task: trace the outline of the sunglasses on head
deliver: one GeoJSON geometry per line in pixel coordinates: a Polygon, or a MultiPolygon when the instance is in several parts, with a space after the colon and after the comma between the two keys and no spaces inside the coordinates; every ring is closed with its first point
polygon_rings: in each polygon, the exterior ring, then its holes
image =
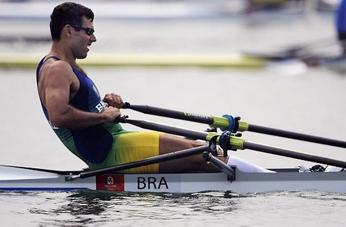
{"type": "Polygon", "coordinates": [[[80,30],[84,30],[86,34],[90,36],[94,34],[95,30],[92,28],[88,28],[77,26],[71,25],[72,27],[79,31],[80,30]]]}

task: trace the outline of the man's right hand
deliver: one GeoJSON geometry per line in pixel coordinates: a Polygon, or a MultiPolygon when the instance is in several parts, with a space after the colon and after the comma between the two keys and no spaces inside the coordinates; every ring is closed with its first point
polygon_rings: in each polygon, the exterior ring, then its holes
{"type": "Polygon", "coordinates": [[[107,122],[114,122],[115,119],[121,115],[120,110],[117,108],[110,106],[106,107],[105,107],[104,111],[101,113],[104,115],[107,122]]]}

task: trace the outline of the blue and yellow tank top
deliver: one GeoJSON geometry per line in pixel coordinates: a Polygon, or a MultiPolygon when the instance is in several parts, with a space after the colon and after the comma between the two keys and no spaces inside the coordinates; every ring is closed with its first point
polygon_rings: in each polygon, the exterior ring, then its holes
{"type": "Polygon", "coordinates": [[[335,22],[336,28],[338,35],[339,40],[343,40],[346,39],[346,0],[341,0],[340,2],[336,13],[336,17],[335,22]]]}
{"type": "MultiPolygon", "coordinates": [[[[78,130],[71,130],[55,126],[50,123],[47,110],[41,100],[41,105],[44,113],[53,130],[65,146],[72,152],[86,163],[90,168],[97,168],[97,166],[103,166],[103,163],[107,163],[107,159],[113,157],[108,157],[111,152],[112,145],[114,141],[114,135],[115,135],[125,132],[122,128],[120,124],[111,123],[107,123],[85,128],[78,130]]],[[[74,107],[81,110],[91,112],[102,112],[105,106],[101,99],[99,92],[92,80],[82,71],[76,67],[71,66],[80,83],[79,89],[75,96],[70,100],[69,104],[74,107]]],[[[39,79],[39,73],[41,68],[45,61],[51,58],[58,60],[62,60],[55,56],[51,56],[42,59],[39,63],[36,70],[36,74],[37,86],[39,79]]]]}

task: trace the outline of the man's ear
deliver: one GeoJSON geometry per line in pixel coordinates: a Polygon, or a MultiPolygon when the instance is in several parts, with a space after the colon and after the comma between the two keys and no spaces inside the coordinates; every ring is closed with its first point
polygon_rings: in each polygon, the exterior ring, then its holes
{"type": "Polygon", "coordinates": [[[67,38],[72,36],[73,31],[74,31],[72,26],[68,24],[66,24],[63,28],[61,32],[61,37],[63,37],[63,36],[67,38]]]}

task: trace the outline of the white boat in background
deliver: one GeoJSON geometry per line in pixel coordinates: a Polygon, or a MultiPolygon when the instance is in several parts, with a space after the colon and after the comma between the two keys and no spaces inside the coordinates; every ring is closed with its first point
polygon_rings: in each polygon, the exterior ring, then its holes
{"type": "MultiPolygon", "coordinates": [[[[328,3],[320,4],[307,2],[303,4],[288,0],[256,1],[230,0],[218,0],[210,1],[206,0],[194,1],[144,1],[102,1],[102,4],[96,1],[88,1],[83,4],[92,9],[99,19],[133,20],[174,19],[204,19],[225,18],[229,17],[236,18],[243,16],[259,21],[265,21],[269,19],[287,17],[300,15],[307,12],[316,11],[322,11],[326,12],[335,11],[336,3],[328,3]]],[[[48,20],[51,12],[54,7],[62,2],[60,1],[25,1],[23,2],[0,2],[0,19],[9,19],[48,20]]]]}
{"type": "Polygon", "coordinates": [[[81,179],[68,180],[70,174],[78,174],[80,171],[59,171],[2,165],[0,168],[0,190],[21,191],[37,191],[86,190],[97,190],[117,192],[130,192],[189,193],[209,191],[224,191],[242,194],[281,191],[314,191],[344,193],[346,192],[346,172],[298,172],[297,168],[287,169],[275,169],[276,173],[244,173],[236,170],[234,179],[230,179],[227,175],[221,172],[215,173],[149,174],[130,174],[108,173],[81,179]]]}
{"type": "MultiPolygon", "coordinates": [[[[118,19],[132,20],[171,19],[183,19],[206,18],[220,18],[240,12],[243,4],[240,2],[234,2],[230,4],[226,1],[216,1],[212,2],[208,1],[195,1],[191,2],[179,1],[110,1],[103,1],[101,5],[97,0],[93,2],[82,3],[92,9],[98,19],[118,19]]],[[[0,19],[18,19],[41,20],[49,20],[50,14],[55,6],[62,2],[57,1],[30,1],[26,2],[0,2],[0,19]]]]}

